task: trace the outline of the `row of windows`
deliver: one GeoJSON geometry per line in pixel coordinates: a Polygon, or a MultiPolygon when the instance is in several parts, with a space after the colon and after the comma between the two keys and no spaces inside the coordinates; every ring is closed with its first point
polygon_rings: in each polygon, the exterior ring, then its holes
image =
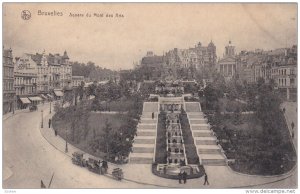
{"type": "Polygon", "coordinates": [[[291,78],[293,79],[281,78],[277,80],[279,81],[278,82],[279,86],[289,86],[295,84],[295,79],[291,78]]]}
{"type": "Polygon", "coordinates": [[[3,71],[4,70],[3,74],[4,72],[4,77],[14,77],[14,68],[12,67],[4,67],[3,71]]]}
{"type": "Polygon", "coordinates": [[[13,65],[12,58],[3,57],[3,63],[6,65],[13,65]]]}
{"type": "Polygon", "coordinates": [[[71,73],[71,68],[69,67],[61,67],[63,68],[57,67],[50,67],[50,68],[49,70],[46,66],[46,68],[38,68],[38,74],[48,74],[48,69],[49,71],[49,73],[61,73],[59,72],[71,73]]]}
{"type": "Polygon", "coordinates": [[[10,90],[10,91],[14,90],[14,85],[12,81],[8,81],[4,80],[3,83],[3,89],[6,90],[10,90]]]}
{"type": "Polygon", "coordinates": [[[16,95],[20,95],[29,94],[36,93],[36,88],[34,87],[27,87],[23,88],[16,88],[16,95]]]}
{"type": "Polygon", "coordinates": [[[279,72],[280,75],[286,75],[287,72],[286,69],[280,69],[279,72]]]}
{"type": "Polygon", "coordinates": [[[20,77],[15,77],[15,83],[16,85],[27,84],[31,84],[36,83],[36,78],[32,78],[20,77]]]}

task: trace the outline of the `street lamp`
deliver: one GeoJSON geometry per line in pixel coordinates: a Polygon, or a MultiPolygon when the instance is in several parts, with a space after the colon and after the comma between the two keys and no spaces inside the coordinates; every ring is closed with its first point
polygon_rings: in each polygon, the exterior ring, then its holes
{"type": "Polygon", "coordinates": [[[51,104],[52,100],[50,100],[50,115],[51,113],[51,104]]]}
{"type": "Polygon", "coordinates": [[[67,128],[66,130],[66,140],[65,153],[69,152],[68,151],[68,147],[67,138],[68,137],[67,134],[67,128]]]}
{"type": "Polygon", "coordinates": [[[41,110],[41,128],[43,128],[43,110],[41,110]]]}

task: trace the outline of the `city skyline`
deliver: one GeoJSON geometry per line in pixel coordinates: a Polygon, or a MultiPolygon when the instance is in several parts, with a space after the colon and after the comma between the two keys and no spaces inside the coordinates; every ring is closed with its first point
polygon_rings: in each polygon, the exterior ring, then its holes
{"type": "Polygon", "coordinates": [[[217,57],[222,58],[226,44],[231,40],[236,47],[236,51],[260,49],[268,50],[287,47],[297,44],[297,4],[293,3],[287,4],[228,4],[220,3],[216,4],[202,3],[177,3],[169,4],[165,3],[143,4],[130,3],[122,4],[97,3],[85,4],[76,3],[72,4],[41,4],[27,3],[21,4],[5,3],[3,11],[3,44],[5,48],[12,48],[14,57],[19,56],[23,53],[42,53],[45,48],[46,53],[63,53],[66,49],[71,61],[86,62],[91,61],[99,66],[116,70],[133,68],[133,61],[139,61],[150,49],[158,56],[174,48],[184,49],[195,46],[199,41],[205,46],[212,40],[217,48],[217,57]],[[32,19],[24,20],[20,17],[22,10],[30,10],[32,19]],[[63,16],[39,16],[39,12],[62,12],[63,16]],[[91,12],[92,18],[78,16],[75,14],[85,14],[91,12]],[[93,13],[104,14],[104,17],[94,17],[93,13]],[[114,18],[105,18],[106,13],[113,14],[114,18]],[[125,16],[115,18],[116,14],[125,16]],[[70,13],[75,15],[70,17],[70,13]]]}

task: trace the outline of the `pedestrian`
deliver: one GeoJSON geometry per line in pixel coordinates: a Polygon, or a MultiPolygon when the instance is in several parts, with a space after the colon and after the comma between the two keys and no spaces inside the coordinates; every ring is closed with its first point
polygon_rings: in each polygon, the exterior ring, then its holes
{"type": "Polygon", "coordinates": [[[57,136],[57,130],[55,128],[55,136],[57,136]]]}
{"type": "Polygon", "coordinates": [[[163,173],[166,174],[167,170],[166,166],[164,166],[163,169],[163,173]]]}
{"type": "Polygon", "coordinates": [[[291,125],[292,129],[294,129],[294,122],[292,122],[291,125]]]}
{"type": "Polygon", "coordinates": [[[209,186],[208,177],[206,173],[205,171],[204,177],[205,181],[204,180],[204,184],[205,186],[207,182],[207,186],[208,184],[209,186]]]}
{"type": "Polygon", "coordinates": [[[185,184],[186,184],[187,178],[187,173],[184,171],[182,175],[184,183],[185,184]]]}
{"type": "Polygon", "coordinates": [[[51,121],[52,123],[51,117],[48,122],[49,128],[51,127],[51,121]]]}
{"type": "Polygon", "coordinates": [[[152,112],[152,119],[154,119],[154,112],[152,112]]]}
{"type": "Polygon", "coordinates": [[[107,173],[108,165],[107,161],[103,160],[102,165],[102,166],[104,169],[104,173],[107,173]]]}
{"type": "Polygon", "coordinates": [[[179,184],[181,184],[182,176],[181,170],[178,175],[179,180],[179,184]]]}
{"type": "Polygon", "coordinates": [[[283,112],[284,114],[286,109],[284,108],[283,108],[283,112]]]}

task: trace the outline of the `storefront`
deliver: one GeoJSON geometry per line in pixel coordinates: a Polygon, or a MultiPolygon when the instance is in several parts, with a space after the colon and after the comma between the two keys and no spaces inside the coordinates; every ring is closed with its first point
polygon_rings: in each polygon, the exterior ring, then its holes
{"type": "Polygon", "coordinates": [[[26,97],[21,97],[23,98],[19,98],[17,104],[18,107],[16,108],[21,109],[26,109],[27,108],[30,103],[31,105],[31,101],[26,97]]]}
{"type": "Polygon", "coordinates": [[[55,98],[57,100],[61,99],[63,96],[64,95],[62,91],[60,90],[54,90],[55,98]]]}
{"type": "Polygon", "coordinates": [[[34,96],[32,97],[28,97],[31,102],[32,105],[38,105],[42,100],[42,98],[38,96],[34,96]]]}

